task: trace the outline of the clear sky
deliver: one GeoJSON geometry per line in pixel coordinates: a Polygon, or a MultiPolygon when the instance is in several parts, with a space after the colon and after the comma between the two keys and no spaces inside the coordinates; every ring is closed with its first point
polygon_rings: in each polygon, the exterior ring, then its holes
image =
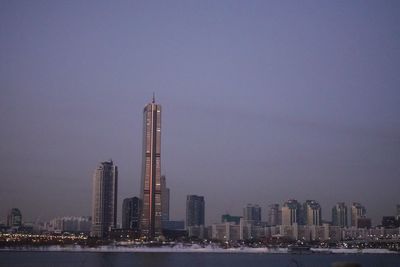
{"type": "Polygon", "coordinates": [[[90,215],[92,173],[100,161],[112,158],[119,167],[119,207],[123,198],[139,195],[142,136],[142,112],[155,90],[157,102],[163,106],[162,145],[162,169],[171,190],[171,217],[176,220],[185,218],[185,199],[187,194],[205,195],[207,223],[217,222],[225,211],[240,216],[244,204],[255,203],[261,205],[265,221],[267,205],[276,202],[281,204],[288,199],[315,199],[322,204],[324,218],[329,220],[331,207],[338,201],[363,203],[376,224],[382,215],[392,215],[400,197],[400,1],[108,1],[14,1],[0,0],[0,220],[4,221],[8,208],[20,207],[25,220],[47,219],[67,215],[90,215]]]}

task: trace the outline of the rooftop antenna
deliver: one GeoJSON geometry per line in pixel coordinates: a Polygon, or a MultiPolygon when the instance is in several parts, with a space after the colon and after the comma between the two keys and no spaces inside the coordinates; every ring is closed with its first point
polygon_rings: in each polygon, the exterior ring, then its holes
{"type": "Polygon", "coordinates": [[[152,104],[153,103],[155,103],[155,93],[153,92],[152,104]]]}

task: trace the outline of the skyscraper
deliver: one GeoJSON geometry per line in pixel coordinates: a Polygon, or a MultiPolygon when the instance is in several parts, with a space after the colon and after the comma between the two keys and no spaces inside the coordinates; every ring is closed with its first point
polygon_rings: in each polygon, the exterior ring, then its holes
{"type": "Polygon", "coordinates": [[[140,199],[137,197],[133,197],[131,198],[127,198],[123,200],[122,213],[122,227],[123,229],[127,229],[138,230],[139,228],[139,224],[140,212],[139,214],[140,208],[140,199]]]}
{"type": "Polygon", "coordinates": [[[164,174],[162,177],[161,175],[161,193],[162,211],[162,222],[170,221],[169,220],[169,208],[170,196],[170,192],[169,188],[166,187],[166,178],[164,174]]]}
{"type": "Polygon", "coordinates": [[[14,208],[10,209],[7,215],[7,226],[10,227],[20,227],[22,224],[22,215],[19,209],[17,208],[14,208]]]}
{"type": "Polygon", "coordinates": [[[352,203],[351,212],[351,226],[354,227],[358,228],[358,220],[366,217],[366,210],[364,206],[359,203],[354,202],[352,203]]]}
{"type": "Polygon", "coordinates": [[[261,221],[261,208],[259,205],[247,204],[247,205],[243,210],[243,216],[244,220],[252,224],[256,225],[260,223],[261,221]]]}
{"type": "Polygon", "coordinates": [[[346,227],[348,226],[348,217],[347,215],[348,213],[346,204],[343,202],[338,202],[332,209],[332,224],[333,226],[346,227]]]}
{"type": "Polygon", "coordinates": [[[396,216],[397,220],[399,220],[400,222],[400,204],[397,204],[396,207],[396,216]]]}
{"type": "Polygon", "coordinates": [[[317,201],[313,200],[307,200],[305,201],[307,202],[303,203],[302,212],[301,210],[302,216],[301,214],[302,219],[300,224],[309,225],[320,225],[322,220],[321,215],[321,207],[317,201]]]}
{"type": "Polygon", "coordinates": [[[186,205],[186,227],[195,226],[199,226],[204,225],[205,219],[205,204],[204,197],[202,196],[193,195],[189,195],[187,196],[186,205]]]}
{"type": "Polygon", "coordinates": [[[155,103],[154,95],[152,102],[145,106],[143,114],[143,140],[142,163],[141,192],[141,211],[140,228],[142,236],[151,239],[161,236],[162,201],[161,200],[161,117],[161,105],[155,103]]]}
{"type": "Polygon", "coordinates": [[[92,212],[92,224],[91,235],[97,237],[103,238],[108,236],[108,232],[114,227],[116,226],[117,212],[117,197],[118,175],[117,165],[116,167],[111,159],[110,161],[101,162],[96,169],[93,178],[92,212]]]}
{"type": "Polygon", "coordinates": [[[282,213],[280,209],[279,204],[271,204],[270,206],[269,204],[268,217],[268,224],[272,226],[279,225],[283,224],[282,223],[282,213]]]}
{"type": "Polygon", "coordinates": [[[295,223],[299,224],[300,218],[300,214],[301,206],[299,202],[297,200],[291,199],[284,203],[282,207],[282,225],[292,225],[295,223]]]}

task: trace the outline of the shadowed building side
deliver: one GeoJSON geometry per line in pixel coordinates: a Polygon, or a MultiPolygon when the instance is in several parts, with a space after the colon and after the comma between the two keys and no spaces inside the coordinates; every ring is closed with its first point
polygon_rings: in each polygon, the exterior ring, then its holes
{"type": "Polygon", "coordinates": [[[162,223],[170,221],[169,220],[169,212],[170,194],[170,190],[166,185],[166,177],[167,176],[163,175],[161,177],[161,191],[162,209],[162,223]]]}
{"type": "Polygon", "coordinates": [[[123,200],[122,211],[122,229],[130,229],[136,231],[139,229],[139,218],[140,214],[139,210],[140,204],[140,199],[137,197],[133,197],[131,198],[127,198],[123,200]]]}
{"type": "Polygon", "coordinates": [[[118,171],[117,166],[114,165],[112,160],[110,160],[99,164],[93,176],[92,221],[91,236],[103,238],[108,237],[108,234],[111,229],[116,227],[117,211],[117,197],[118,175],[118,171]]]}
{"type": "Polygon", "coordinates": [[[343,202],[338,202],[332,209],[332,225],[334,226],[338,226],[343,228],[348,226],[348,210],[346,204],[343,202]]]}
{"type": "Polygon", "coordinates": [[[193,195],[189,195],[187,196],[186,205],[186,227],[197,226],[204,226],[205,222],[205,204],[204,197],[202,196],[193,195]]]}

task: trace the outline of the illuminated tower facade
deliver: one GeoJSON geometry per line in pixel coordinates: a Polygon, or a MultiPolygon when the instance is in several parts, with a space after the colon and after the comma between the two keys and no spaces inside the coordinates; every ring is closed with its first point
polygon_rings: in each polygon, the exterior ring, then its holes
{"type": "Polygon", "coordinates": [[[142,166],[141,189],[141,211],[140,228],[142,236],[146,238],[151,239],[161,236],[161,221],[162,215],[161,192],[161,105],[155,103],[154,95],[153,97],[153,101],[145,106],[143,114],[143,137],[142,166]]]}

